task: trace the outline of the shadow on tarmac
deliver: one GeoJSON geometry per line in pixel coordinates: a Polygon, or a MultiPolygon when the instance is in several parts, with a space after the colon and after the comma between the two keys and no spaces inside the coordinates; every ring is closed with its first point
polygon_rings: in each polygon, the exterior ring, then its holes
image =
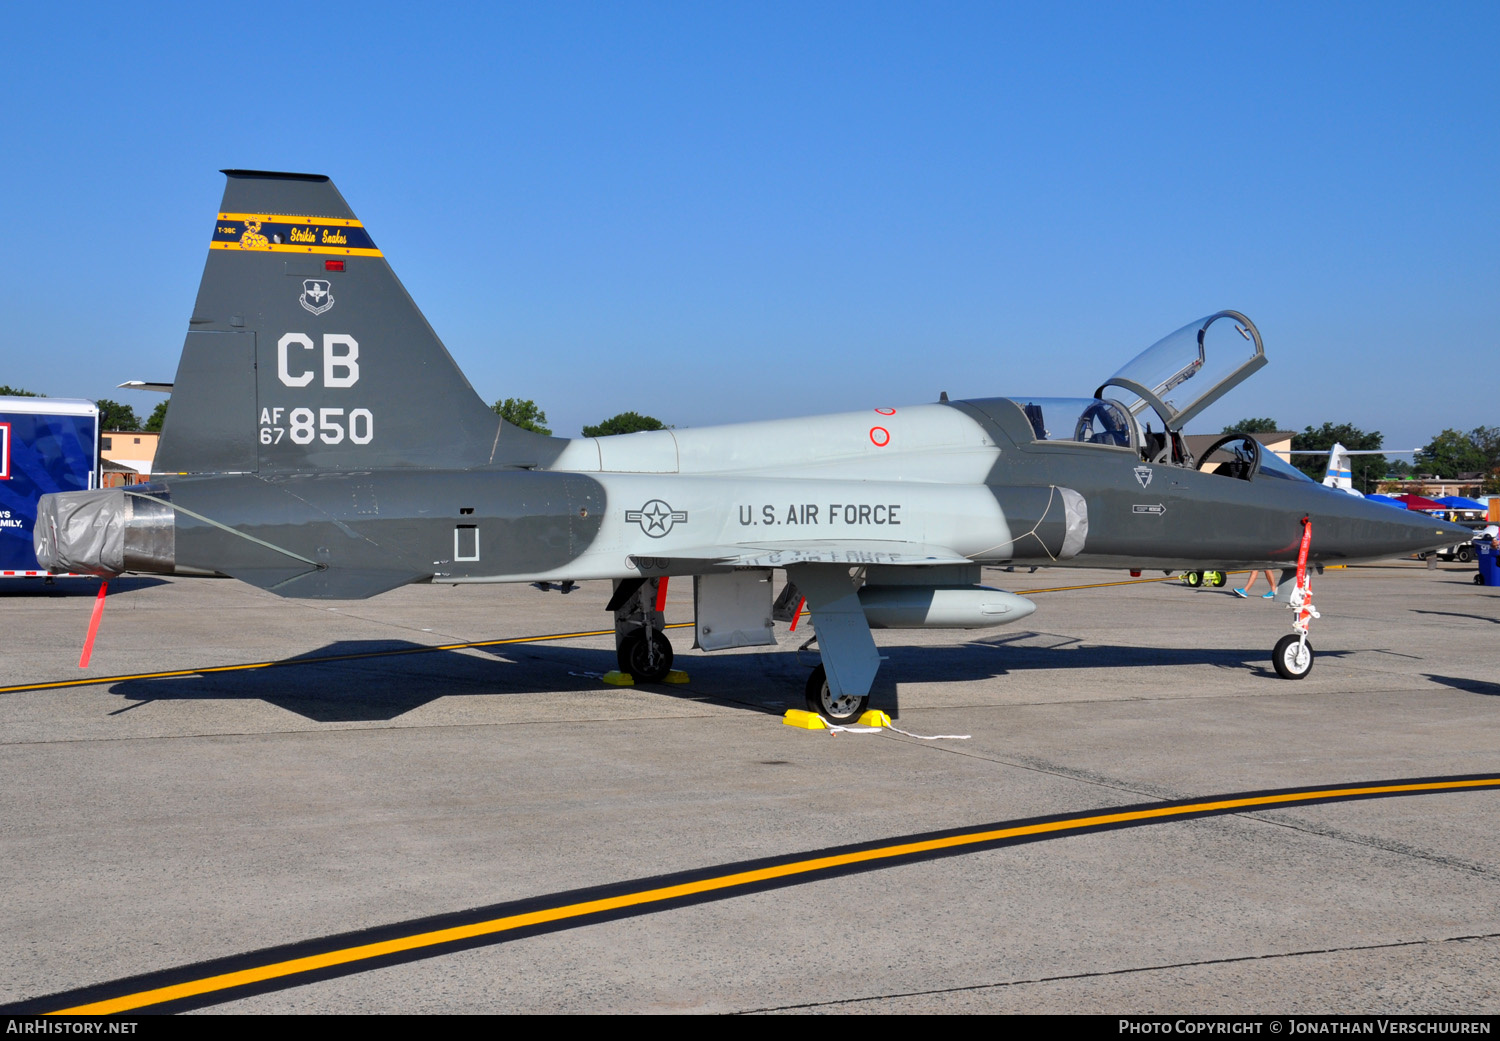
{"type": "Polygon", "coordinates": [[[1431,674],[1427,674],[1427,678],[1436,683],[1442,684],[1461,691],[1488,696],[1500,696],[1500,683],[1496,683],[1464,677],[1454,677],[1431,674]]]}
{"type": "MultiPolygon", "coordinates": [[[[316,722],[370,722],[390,720],[449,695],[511,696],[541,692],[600,691],[602,674],[618,667],[613,651],[539,643],[437,651],[409,641],[338,641],[302,655],[264,666],[178,676],[129,679],[111,685],[110,692],[133,702],[111,714],[122,714],[145,702],[260,699],[316,722]]],[[[1208,665],[1274,678],[1268,648],[1162,648],[1080,644],[1075,638],[1027,632],[977,641],[958,646],[881,646],[885,660],[871,695],[871,706],[899,718],[898,682],[981,682],[1030,671],[1208,665]],[[1049,641],[1043,645],[1025,645],[1026,640],[1049,641]]],[[[686,685],[641,684],[639,688],[656,695],[775,714],[803,706],[803,687],[817,657],[816,652],[678,655],[675,666],[690,672],[694,681],[686,685]]],[[[1318,651],[1319,657],[1340,657],[1344,652],[1318,651]]]]}
{"type": "Polygon", "coordinates": [[[1466,613],[1412,609],[1412,613],[1472,619],[1493,624],[1500,624],[1500,619],[1481,615],[1466,613]]]}
{"type": "MultiPolygon", "coordinates": [[[[58,577],[51,581],[41,577],[11,577],[0,579],[0,597],[97,597],[99,579],[92,577],[58,577]]],[[[154,577],[132,577],[116,577],[110,581],[107,597],[167,584],[165,579],[154,577]]]]}

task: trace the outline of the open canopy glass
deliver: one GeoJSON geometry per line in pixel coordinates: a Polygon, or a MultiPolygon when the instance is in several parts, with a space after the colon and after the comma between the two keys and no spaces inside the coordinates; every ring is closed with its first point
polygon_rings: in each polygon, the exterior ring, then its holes
{"type": "Polygon", "coordinates": [[[1106,388],[1117,388],[1119,398],[1137,420],[1148,405],[1157,412],[1168,431],[1179,431],[1191,419],[1267,363],[1259,331],[1247,317],[1235,311],[1221,311],[1185,326],[1163,338],[1138,355],[1096,390],[1095,397],[1103,399],[1106,388]]]}

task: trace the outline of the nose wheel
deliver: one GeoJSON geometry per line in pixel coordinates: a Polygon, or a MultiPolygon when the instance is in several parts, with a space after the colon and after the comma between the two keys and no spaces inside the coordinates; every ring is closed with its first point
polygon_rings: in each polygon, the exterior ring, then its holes
{"type": "Polygon", "coordinates": [[[820,664],[814,669],[807,682],[805,693],[807,709],[838,725],[845,725],[855,723],[864,712],[868,704],[869,696],[833,695],[828,682],[825,667],[820,664]]]}
{"type": "Polygon", "coordinates": [[[1274,647],[1272,659],[1276,672],[1282,677],[1288,679],[1301,679],[1309,673],[1313,664],[1313,648],[1300,634],[1292,633],[1281,638],[1274,647]]]}

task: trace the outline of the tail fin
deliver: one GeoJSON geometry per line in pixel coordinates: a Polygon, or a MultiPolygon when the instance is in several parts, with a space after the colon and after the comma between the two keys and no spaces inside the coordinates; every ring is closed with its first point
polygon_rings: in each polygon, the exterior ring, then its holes
{"type": "Polygon", "coordinates": [[[490,465],[537,466],[554,459],[565,443],[505,424],[479,398],[390,268],[371,236],[327,176],[227,170],[228,181],[214,229],[154,468],[157,473],[281,473],[409,467],[450,469],[490,465]]]}
{"type": "Polygon", "coordinates": [[[1340,443],[1336,442],[1329,449],[1326,475],[1322,483],[1328,487],[1348,492],[1353,492],[1352,471],[1348,450],[1340,443]]]}

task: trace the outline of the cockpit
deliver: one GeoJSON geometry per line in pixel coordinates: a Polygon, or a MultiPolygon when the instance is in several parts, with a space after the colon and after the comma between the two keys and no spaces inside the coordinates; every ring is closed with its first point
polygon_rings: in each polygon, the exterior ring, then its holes
{"type": "Polygon", "coordinates": [[[1136,445],[1135,424],[1128,412],[1120,403],[1105,399],[1032,398],[1028,399],[1013,399],[1021,409],[1031,427],[1035,441],[1053,441],[1060,440],[1130,449],[1136,445]]]}
{"type": "MultiPolygon", "coordinates": [[[[1186,424],[1266,364],[1262,340],[1254,324],[1240,312],[1221,311],[1184,326],[1150,346],[1098,387],[1093,398],[1019,398],[1001,399],[1021,411],[1034,442],[1070,442],[1128,452],[1148,464],[1172,465],[1245,480],[1260,476],[1292,480],[1310,480],[1299,470],[1267,451],[1249,434],[1226,434],[1195,459],[1181,433],[1186,424]]],[[[994,414],[995,403],[971,403],[994,414]]]]}

